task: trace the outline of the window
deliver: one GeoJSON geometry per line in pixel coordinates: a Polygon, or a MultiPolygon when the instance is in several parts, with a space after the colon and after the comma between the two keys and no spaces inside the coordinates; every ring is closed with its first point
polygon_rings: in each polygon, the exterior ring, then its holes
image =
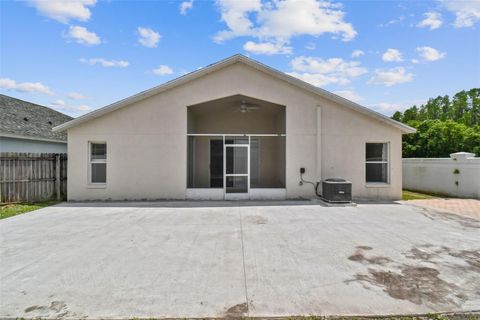
{"type": "Polygon", "coordinates": [[[388,172],[389,168],[388,149],[388,143],[366,143],[366,183],[388,183],[388,172]]]}
{"type": "Polygon", "coordinates": [[[90,184],[106,184],[106,172],[107,152],[107,148],[106,143],[95,143],[91,142],[90,145],[89,159],[90,173],[90,184]]]}

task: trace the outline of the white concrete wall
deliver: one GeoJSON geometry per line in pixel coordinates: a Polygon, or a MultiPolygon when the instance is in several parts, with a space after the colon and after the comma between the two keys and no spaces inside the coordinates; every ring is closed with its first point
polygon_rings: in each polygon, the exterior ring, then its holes
{"type": "Polygon", "coordinates": [[[69,175],[68,180],[68,199],[73,200],[114,199],[184,199],[186,194],[187,172],[187,106],[239,94],[286,106],[286,186],[288,198],[313,197],[315,192],[309,184],[299,185],[299,167],[306,167],[305,179],[315,181],[319,171],[322,178],[340,177],[353,181],[353,194],[355,198],[370,198],[397,199],[401,197],[401,130],[313,94],[243,64],[237,63],[200,78],[79,125],[68,130],[69,175]],[[380,186],[365,185],[365,142],[390,142],[391,168],[390,184],[380,186]],[[88,186],[88,141],[106,141],[108,146],[107,175],[107,187],[99,189],[88,186]],[[321,152],[321,161],[317,161],[317,130],[321,130],[321,152]],[[317,105],[322,109],[321,123],[317,124],[317,105]]]}
{"type": "Polygon", "coordinates": [[[451,158],[407,158],[403,160],[403,188],[411,190],[438,193],[451,196],[466,198],[475,198],[480,199],[480,158],[459,159],[455,160],[451,158]],[[458,174],[453,173],[458,169],[458,174]]]}
{"type": "Polygon", "coordinates": [[[67,153],[67,143],[59,143],[26,139],[13,138],[9,137],[0,137],[0,152],[14,152],[37,153],[67,153]]]}

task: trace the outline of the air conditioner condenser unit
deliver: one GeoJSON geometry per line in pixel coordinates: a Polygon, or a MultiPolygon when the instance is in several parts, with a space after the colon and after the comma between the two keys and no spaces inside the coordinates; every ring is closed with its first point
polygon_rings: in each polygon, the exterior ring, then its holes
{"type": "Polygon", "coordinates": [[[325,201],[333,203],[348,203],[352,201],[352,183],[346,180],[338,178],[331,178],[322,181],[322,197],[325,201]]]}

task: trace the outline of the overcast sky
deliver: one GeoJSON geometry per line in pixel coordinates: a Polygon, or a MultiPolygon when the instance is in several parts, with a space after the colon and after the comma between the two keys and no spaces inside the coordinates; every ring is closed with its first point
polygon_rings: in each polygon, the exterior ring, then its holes
{"type": "Polygon", "coordinates": [[[51,107],[73,116],[80,115],[157,85],[237,53],[241,53],[277,69],[388,115],[399,109],[424,102],[429,98],[480,86],[480,1],[327,1],[304,0],[264,1],[257,0],[179,1],[98,1],[93,0],[49,1],[0,1],[0,93],[51,107]]]}

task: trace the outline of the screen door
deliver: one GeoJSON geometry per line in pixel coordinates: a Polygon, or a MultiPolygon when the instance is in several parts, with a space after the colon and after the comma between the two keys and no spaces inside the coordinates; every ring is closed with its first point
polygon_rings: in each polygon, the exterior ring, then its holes
{"type": "Polygon", "coordinates": [[[250,149],[248,144],[225,144],[224,157],[224,173],[224,180],[225,200],[249,199],[249,173],[250,169],[249,162],[250,155],[249,154],[250,149]]]}

